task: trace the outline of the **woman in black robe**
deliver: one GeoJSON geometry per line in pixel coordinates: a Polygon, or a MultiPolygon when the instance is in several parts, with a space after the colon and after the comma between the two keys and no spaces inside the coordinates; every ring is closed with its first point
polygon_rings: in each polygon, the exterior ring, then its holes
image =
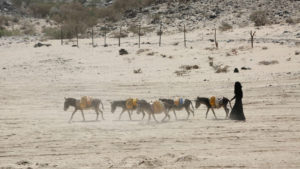
{"type": "Polygon", "coordinates": [[[235,103],[230,114],[230,119],[233,120],[241,120],[245,121],[246,119],[244,115],[243,108],[242,100],[243,96],[242,87],[240,82],[236,82],[235,84],[235,88],[234,91],[235,95],[231,100],[231,101],[235,99],[236,99],[235,103]]]}

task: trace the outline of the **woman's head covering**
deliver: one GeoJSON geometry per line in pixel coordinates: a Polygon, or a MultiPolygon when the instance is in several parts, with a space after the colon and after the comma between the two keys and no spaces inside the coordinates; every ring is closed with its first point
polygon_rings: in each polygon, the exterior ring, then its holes
{"type": "Polygon", "coordinates": [[[242,87],[241,83],[237,81],[236,83],[235,81],[235,90],[239,89],[243,88],[242,87]]]}
{"type": "Polygon", "coordinates": [[[241,83],[237,81],[236,83],[235,81],[235,85],[234,92],[237,97],[238,96],[243,97],[242,88],[242,87],[241,83]]]}

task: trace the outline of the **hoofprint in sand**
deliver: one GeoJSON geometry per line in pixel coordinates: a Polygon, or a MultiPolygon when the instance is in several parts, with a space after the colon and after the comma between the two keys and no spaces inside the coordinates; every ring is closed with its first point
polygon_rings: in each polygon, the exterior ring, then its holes
{"type": "MultiPolygon", "coordinates": [[[[300,168],[300,101],[300,56],[294,53],[300,48],[294,44],[298,39],[294,36],[299,30],[300,24],[291,26],[277,25],[262,28],[257,30],[254,49],[250,49],[249,32],[256,28],[241,28],[228,32],[218,33],[219,49],[213,50],[214,43],[209,41],[213,36],[213,30],[196,30],[187,34],[187,48],[183,47],[182,34],[164,35],[162,47],[158,47],[156,35],[142,37],[142,42],[148,42],[152,44],[144,44],[138,49],[136,37],[125,38],[121,47],[127,50],[130,54],[120,56],[118,52],[117,40],[109,39],[108,44],[115,44],[105,48],[101,46],[103,39],[95,39],[99,47],[92,48],[88,39],[79,41],[80,47],[76,48],[66,45],[61,46],[59,41],[46,41],[53,45],[49,47],[32,48],[36,42],[19,43],[10,39],[1,39],[0,88],[0,167],[5,168],[125,168],[151,167],[158,168],[300,168]],[[211,112],[205,121],[206,106],[201,107],[195,111],[195,117],[186,120],[186,111],[177,112],[178,119],[183,119],[176,122],[172,112],[170,121],[162,123],[140,121],[141,115],[133,114],[131,122],[125,114],[118,122],[119,109],[112,115],[110,111],[110,101],[131,98],[154,100],[161,98],[188,98],[193,100],[198,96],[208,97],[213,96],[233,97],[234,81],[240,81],[243,86],[244,96],[243,100],[246,122],[239,122],[224,120],[225,114],[224,110],[215,110],[219,120],[215,120],[211,112]],[[104,120],[95,121],[95,111],[85,111],[86,122],[82,122],[80,113],[75,114],[73,123],[67,123],[72,111],[63,112],[64,97],[72,97],[79,98],[84,95],[100,98],[104,103],[104,120]],[[229,73],[218,73],[210,66],[208,57],[212,58],[215,65],[229,66],[229,73]],[[182,65],[199,65],[198,69],[184,70],[183,74],[176,75],[175,71],[182,71],[182,65]],[[258,64],[262,61],[278,61],[270,65],[258,64]],[[142,73],[136,74],[132,71],[141,68],[142,73]],[[239,73],[233,73],[233,68],[239,68],[239,73]],[[241,70],[241,67],[248,67],[252,70],[241,70]],[[281,34],[286,30],[291,33],[281,34]]],[[[162,119],[164,115],[157,115],[157,119],[162,119]]]]}

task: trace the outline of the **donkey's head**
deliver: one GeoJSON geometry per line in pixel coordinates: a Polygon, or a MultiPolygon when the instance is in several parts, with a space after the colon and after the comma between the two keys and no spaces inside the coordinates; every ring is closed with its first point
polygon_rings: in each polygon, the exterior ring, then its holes
{"type": "Polygon", "coordinates": [[[76,99],[72,98],[65,98],[64,107],[64,111],[67,111],[69,107],[70,106],[74,106],[75,108],[76,104],[76,99]]]}
{"type": "Polygon", "coordinates": [[[68,98],[65,98],[64,107],[64,111],[67,111],[70,105],[69,100],[68,98]]]}

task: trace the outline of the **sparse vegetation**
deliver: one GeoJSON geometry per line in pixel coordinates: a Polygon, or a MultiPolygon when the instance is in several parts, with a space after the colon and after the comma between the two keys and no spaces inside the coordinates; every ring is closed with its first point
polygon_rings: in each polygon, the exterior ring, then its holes
{"type": "Polygon", "coordinates": [[[230,70],[228,70],[229,66],[225,65],[227,66],[217,65],[215,67],[214,65],[215,73],[226,73],[230,70]]]}
{"type": "Polygon", "coordinates": [[[0,29],[2,27],[3,28],[5,26],[9,26],[10,17],[4,16],[0,16],[0,29]]]}
{"type": "Polygon", "coordinates": [[[151,50],[149,49],[140,49],[135,53],[139,55],[140,54],[151,50]]]}
{"type": "Polygon", "coordinates": [[[276,60],[271,60],[273,61],[263,61],[259,62],[259,65],[271,65],[280,63],[276,60]]]}
{"type": "Polygon", "coordinates": [[[127,11],[127,12],[133,10],[142,8],[150,5],[156,1],[154,0],[125,0],[127,1],[121,0],[117,0],[113,2],[113,4],[105,8],[102,8],[98,10],[98,17],[106,19],[106,20],[114,22],[120,20],[123,14],[127,11]]]}
{"type": "Polygon", "coordinates": [[[226,22],[222,22],[221,26],[219,26],[219,30],[222,31],[227,31],[232,29],[233,28],[230,24],[226,22]]]}
{"type": "Polygon", "coordinates": [[[269,22],[267,18],[267,13],[264,11],[257,11],[253,12],[250,16],[250,20],[254,22],[255,24],[255,26],[263,26],[267,24],[269,22]]]}
{"type": "Polygon", "coordinates": [[[21,35],[21,32],[18,30],[8,30],[4,28],[0,28],[0,37],[11,36],[17,36],[21,35]]]}
{"type": "Polygon", "coordinates": [[[213,61],[215,59],[212,57],[208,57],[209,62],[209,66],[211,66],[215,71],[215,73],[226,73],[230,70],[228,70],[229,66],[225,65],[227,66],[223,66],[222,64],[218,65],[215,65],[213,61]]]}
{"type": "Polygon", "coordinates": [[[48,16],[49,16],[50,10],[55,4],[54,3],[46,2],[48,3],[42,2],[38,2],[31,4],[29,7],[30,10],[32,15],[35,17],[40,18],[44,18],[48,16]]]}
{"type": "Polygon", "coordinates": [[[183,65],[181,66],[180,67],[180,68],[186,70],[199,69],[199,66],[197,65],[183,65]]]}
{"type": "Polygon", "coordinates": [[[288,17],[290,18],[286,19],[286,22],[289,24],[295,24],[300,23],[300,18],[296,18],[288,17]]]}
{"type": "Polygon", "coordinates": [[[111,37],[114,38],[123,38],[128,37],[128,33],[124,31],[121,32],[121,35],[119,31],[120,30],[116,31],[115,31],[110,34],[111,37]]]}
{"type": "Polygon", "coordinates": [[[45,27],[42,31],[43,34],[44,32],[44,36],[48,37],[46,38],[55,39],[60,39],[61,35],[61,30],[57,28],[52,28],[47,27],[46,29],[45,27]]]}
{"type": "Polygon", "coordinates": [[[177,76],[187,76],[189,72],[190,71],[184,70],[178,70],[174,72],[177,76]]]}
{"type": "Polygon", "coordinates": [[[141,68],[137,69],[132,71],[136,74],[142,73],[142,72],[141,68]]]}
{"type": "MultiPolygon", "coordinates": [[[[154,28],[150,27],[141,27],[140,37],[141,36],[143,36],[147,33],[149,33],[154,31],[154,28]]],[[[130,25],[127,30],[130,32],[132,32],[134,34],[138,34],[139,30],[138,29],[138,25],[130,25]]]]}
{"type": "Polygon", "coordinates": [[[36,32],[35,26],[32,24],[28,22],[26,22],[21,26],[20,30],[21,29],[25,35],[34,35],[36,32]]]}
{"type": "Polygon", "coordinates": [[[77,3],[68,3],[70,4],[65,4],[60,7],[59,12],[59,13],[54,16],[53,17],[54,20],[62,24],[62,28],[64,33],[65,38],[72,38],[76,36],[76,33],[83,33],[87,30],[86,29],[96,24],[97,19],[96,14],[96,12],[94,8],[87,8],[82,5],[83,4],[77,3]]]}

